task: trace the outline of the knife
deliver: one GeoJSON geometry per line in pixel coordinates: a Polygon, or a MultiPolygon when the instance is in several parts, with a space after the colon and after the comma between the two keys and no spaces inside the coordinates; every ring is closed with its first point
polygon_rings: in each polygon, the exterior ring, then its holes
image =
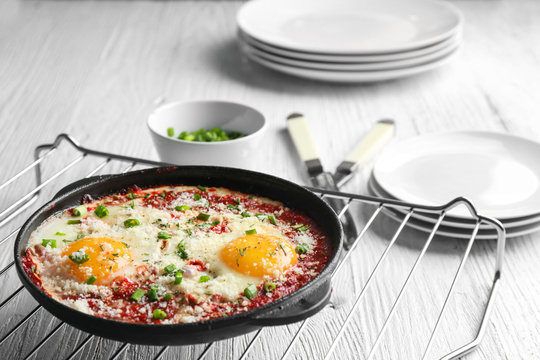
{"type": "MultiPolygon", "coordinates": [[[[315,143],[310,131],[306,118],[302,114],[294,113],[287,117],[287,126],[292,139],[299,154],[307,169],[312,185],[324,189],[339,191],[339,188],[352,178],[354,172],[369,161],[387,142],[391,140],[395,132],[395,124],[393,120],[382,120],[378,121],[363,139],[345,159],[338,167],[335,174],[325,171],[320,160],[315,143]]],[[[350,211],[346,211],[341,219],[346,237],[345,248],[348,249],[359,233],[350,211]]],[[[335,198],[326,198],[325,201],[339,214],[346,205],[345,201],[335,198]]]]}

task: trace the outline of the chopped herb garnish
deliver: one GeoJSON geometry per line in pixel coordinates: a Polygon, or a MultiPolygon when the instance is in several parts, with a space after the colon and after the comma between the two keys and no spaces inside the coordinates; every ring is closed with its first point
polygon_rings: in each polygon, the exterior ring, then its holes
{"type": "Polygon", "coordinates": [[[237,198],[237,199],[232,200],[238,204],[236,205],[240,205],[241,203],[240,199],[237,198]]]}
{"type": "Polygon", "coordinates": [[[169,137],[173,137],[174,135],[174,128],[172,127],[168,127],[167,130],[167,134],[169,137]]]}
{"type": "Polygon", "coordinates": [[[197,201],[201,199],[202,197],[200,194],[196,193],[194,193],[194,200],[197,201]]]}
{"type": "Polygon", "coordinates": [[[235,205],[229,204],[228,206],[227,204],[227,209],[237,211],[239,210],[237,205],[235,205]]]}
{"type": "Polygon", "coordinates": [[[135,290],[131,296],[131,299],[138,302],[139,301],[141,300],[144,295],[144,290],[143,290],[140,288],[139,288],[135,290]]]}
{"type": "Polygon", "coordinates": [[[73,215],[76,216],[83,217],[87,215],[87,209],[85,205],[80,205],[72,210],[73,215]]]}
{"type": "Polygon", "coordinates": [[[151,287],[147,294],[148,297],[150,301],[157,301],[158,299],[157,290],[159,289],[156,287],[151,287]]]}
{"type": "Polygon", "coordinates": [[[236,139],[246,135],[233,131],[226,131],[218,127],[213,129],[206,129],[202,128],[196,131],[189,132],[185,131],[181,132],[177,138],[181,140],[190,141],[203,142],[207,142],[226,141],[236,139]]]}
{"type": "Polygon", "coordinates": [[[173,298],[173,294],[167,293],[169,294],[167,294],[163,297],[163,301],[165,301],[169,300],[173,298]]]}
{"type": "Polygon", "coordinates": [[[153,318],[156,319],[161,320],[166,318],[167,316],[167,315],[164,311],[159,309],[155,309],[153,312],[153,318]]]}
{"type": "Polygon", "coordinates": [[[285,256],[287,256],[287,253],[282,244],[283,243],[279,243],[278,245],[282,250],[285,256]]]}
{"type": "Polygon", "coordinates": [[[146,193],[144,196],[145,199],[149,198],[151,195],[150,193],[146,193]]]}
{"type": "Polygon", "coordinates": [[[130,248],[130,246],[125,242],[121,242],[128,248],[130,248]]]}
{"type": "Polygon", "coordinates": [[[306,254],[309,249],[308,245],[306,243],[302,243],[302,244],[297,245],[295,249],[296,253],[301,254],[306,254]]]}
{"type": "Polygon", "coordinates": [[[183,230],[188,236],[192,236],[193,233],[191,229],[183,229],[183,230]]]}
{"type": "Polygon", "coordinates": [[[75,252],[74,252],[68,256],[70,260],[79,265],[83,264],[84,263],[89,260],[89,255],[84,252],[80,250],[75,252]]]}
{"type": "Polygon", "coordinates": [[[131,200],[136,199],[136,195],[132,192],[130,191],[126,196],[126,198],[131,199],[131,200]]]}
{"type": "Polygon", "coordinates": [[[178,244],[177,248],[178,248],[177,254],[181,259],[185,260],[188,258],[188,254],[186,250],[185,249],[184,242],[182,241],[178,244]]]}
{"type": "Polygon", "coordinates": [[[252,216],[246,211],[243,211],[241,214],[242,217],[248,217],[252,216]]]}
{"type": "Polygon", "coordinates": [[[172,235],[166,232],[162,231],[159,231],[157,235],[158,239],[169,239],[173,236],[172,235]]]}
{"type": "Polygon", "coordinates": [[[74,241],[72,240],[68,240],[65,239],[61,240],[65,243],[69,243],[74,241]]]}
{"type": "Polygon", "coordinates": [[[42,242],[42,246],[44,246],[45,247],[49,245],[51,248],[55,248],[57,247],[55,239],[43,239],[42,242]]]}
{"type": "Polygon", "coordinates": [[[113,253],[112,255],[116,257],[120,256],[119,255],[118,253],[113,253]]]}
{"type": "Polygon", "coordinates": [[[177,285],[181,284],[181,283],[183,279],[183,270],[179,270],[175,273],[174,278],[174,284],[177,285]]]}
{"type": "Polygon", "coordinates": [[[132,200],[132,202],[130,202],[130,206],[133,210],[135,208],[135,204],[132,200]]]}
{"type": "Polygon", "coordinates": [[[166,191],[164,191],[158,195],[163,199],[164,199],[166,195],[166,191]]]}
{"type": "Polygon", "coordinates": [[[254,215],[260,220],[263,220],[268,217],[268,215],[264,213],[258,213],[254,215]]]}
{"type": "Polygon", "coordinates": [[[291,227],[294,229],[300,231],[305,231],[309,229],[310,227],[310,225],[298,224],[295,225],[291,227]]]}
{"type": "Polygon", "coordinates": [[[60,236],[64,236],[67,234],[60,232],[56,232],[56,234],[54,235],[60,236]]]}
{"type": "Polygon", "coordinates": [[[197,217],[197,219],[204,221],[207,221],[210,217],[210,215],[205,213],[199,213],[197,217]]]}
{"type": "Polygon", "coordinates": [[[182,205],[181,206],[177,206],[176,205],[175,210],[178,211],[184,212],[191,209],[189,206],[185,205],[182,205]]]}
{"type": "Polygon", "coordinates": [[[268,218],[270,222],[274,225],[278,225],[277,224],[275,217],[273,215],[269,215],[268,218]]]}
{"type": "Polygon", "coordinates": [[[252,284],[245,288],[244,290],[244,294],[247,298],[251,300],[252,299],[256,296],[258,292],[256,286],[252,284]]]}
{"type": "Polygon", "coordinates": [[[101,218],[105,217],[109,215],[109,211],[104,205],[100,204],[96,207],[96,208],[94,212],[99,218],[101,218]]]}
{"type": "Polygon", "coordinates": [[[241,256],[245,256],[246,251],[248,247],[246,247],[242,249],[237,249],[239,255],[240,254],[241,256]]]}
{"type": "Polygon", "coordinates": [[[80,224],[81,222],[81,220],[79,219],[71,219],[67,221],[67,224],[73,225],[74,224],[80,224]]]}
{"type": "Polygon", "coordinates": [[[209,281],[210,279],[210,277],[205,275],[201,276],[199,279],[199,283],[204,283],[209,281]]]}
{"type": "Polygon", "coordinates": [[[128,219],[124,221],[124,226],[127,228],[129,228],[140,225],[140,224],[139,220],[135,219],[128,219]]]}
{"type": "Polygon", "coordinates": [[[85,237],[86,235],[82,233],[81,233],[77,235],[76,240],[79,240],[85,237]]]}
{"type": "Polygon", "coordinates": [[[249,229],[251,230],[246,230],[245,233],[246,235],[257,234],[257,233],[256,229],[249,229]]]}
{"type": "Polygon", "coordinates": [[[165,272],[169,274],[174,272],[176,268],[174,264],[171,264],[169,265],[164,268],[165,272]]]}
{"type": "Polygon", "coordinates": [[[270,292],[276,289],[276,284],[271,282],[267,282],[264,284],[264,288],[266,292],[270,292]]]}
{"type": "Polygon", "coordinates": [[[92,285],[97,279],[94,275],[91,275],[86,282],[86,284],[92,285]]]}
{"type": "Polygon", "coordinates": [[[202,191],[207,191],[207,188],[200,185],[197,185],[197,188],[202,191]]]}

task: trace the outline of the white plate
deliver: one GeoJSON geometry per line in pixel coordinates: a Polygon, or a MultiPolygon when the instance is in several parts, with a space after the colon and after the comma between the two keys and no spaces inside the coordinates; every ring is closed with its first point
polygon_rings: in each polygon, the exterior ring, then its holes
{"type": "Polygon", "coordinates": [[[449,37],[461,27],[463,18],[459,10],[447,2],[431,0],[331,0],[253,0],[242,6],[237,16],[237,22],[240,29],[252,37],[272,45],[298,51],[317,52],[332,54],[355,54],[381,53],[403,51],[430,45],[449,37]]]}
{"type": "MultiPolygon", "coordinates": [[[[447,214],[444,218],[442,224],[452,228],[463,229],[467,229],[471,230],[475,228],[476,221],[469,217],[467,218],[455,218],[447,214]]],[[[535,214],[535,215],[527,217],[512,219],[513,221],[503,222],[505,229],[510,230],[514,228],[519,228],[525,226],[535,226],[540,223],[540,214],[535,214]]],[[[376,196],[389,199],[394,199],[392,196],[384,192],[384,190],[380,188],[372,176],[368,182],[368,190],[376,196]]],[[[426,213],[422,213],[418,212],[413,213],[412,217],[419,220],[432,225],[436,223],[439,215],[426,213]]],[[[395,208],[395,211],[405,216],[407,212],[403,209],[395,208]]]]}
{"type": "Polygon", "coordinates": [[[449,62],[458,52],[457,50],[446,56],[430,62],[416,66],[391,70],[369,71],[338,71],[318,70],[293,66],[281,64],[264,59],[250,52],[245,52],[249,58],[258,63],[274,70],[298,77],[321,81],[344,83],[361,83],[385,81],[411,76],[437,68],[449,62]]]}
{"type": "Polygon", "coordinates": [[[461,32],[452,35],[448,38],[432,45],[408,51],[393,53],[374,55],[330,55],[317,53],[299,52],[272,46],[268,44],[259,41],[239,30],[238,35],[240,40],[258,49],[280,56],[288,57],[293,59],[300,60],[341,63],[365,63],[403,60],[423,56],[450,46],[450,45],[461,41],[461,32]]]}
{"type": "MultiPolygon", "coordinates": [[[[459,196],[465,196],[471,200],[480,213],[503,220],[528,216],[540,213],[540,144],[520,137],[497,133],[474,131],[466,131],[424,135],[409,139],[386,149],[374,166],[373,175],[381,188],[393,197],[407,202],[420,203],[428,205],[443,204],[459,196]]],[[[465,211],[459,212],[457,208],[451,215],[457,217],[466,216],[465,211]]]]}
{"type": "Polygon", "coordinates": [[[246,42],[241,42],[240,44],[244,52],[249,52],[258,57],[281,64],[318,70],[339,71],[363,71],[392,70],[419,65],[430,62],[443,57],[456,50],[459,45],[458,41],[444,48],[426,55],[414,58],[408,59],[375,63],[337,63],[319,62],[300,60],[275,55],[256,48],[250,45],[246,42]]]}

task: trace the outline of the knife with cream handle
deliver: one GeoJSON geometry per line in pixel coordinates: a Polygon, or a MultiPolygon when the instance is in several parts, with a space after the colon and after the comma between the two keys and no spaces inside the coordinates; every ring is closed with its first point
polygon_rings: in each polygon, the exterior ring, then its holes
{"type": "MultiPolygon", "coordinates": [[[[355,170],[367,163],[394,135],[395,126],[393,120],[382,120],[376,123],[369,133],[364,137],[362,141],[346,158],[339,166],[338,169],[334,175],[329,172],[325,172],[319,157],[315,143],[310,131],[306,118],[302,114],[294,113],[287,118],[287,127],[300,157],[307,169],[311,182],[314,186],[319,188],[339,191],[339,186],[341,186],[351,178],[355,170]]],[[[350,212],[346,211],[342,219],[341,218],[346,236],[345,247],[348,248],[358,233],[354,220],[350,212]]],[[[334,198],[325,199],[334,210],[338,213],[342,210],[346,203],[342,200],[334,198]]]]}

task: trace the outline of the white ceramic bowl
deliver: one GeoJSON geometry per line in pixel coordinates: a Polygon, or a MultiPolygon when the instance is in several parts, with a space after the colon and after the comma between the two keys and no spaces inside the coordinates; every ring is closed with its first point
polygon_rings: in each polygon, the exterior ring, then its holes
{"type": "Polygon", "coordinates": [[[260,154],[260,139],[266,128],[266,120],[260,112],[250,107],[236,103],[220,101],[191,101],[170,103],[159,107],[151,113],[147,122],[150,131],[159,156],[162,161],[173,164],[184,165],[213,165],[253,169],[258,161],[257,154],[260,154]],[[247,136],[232,140],[217,142],[200,142],[180,140],[176,138],[182,131],[196,131],[202,128],[208,130],[219,127],[223,130],[239,132],[247,136]],[[174,128],[175,136],[169,137],[166,130],[170,127],[174,128]]]}

